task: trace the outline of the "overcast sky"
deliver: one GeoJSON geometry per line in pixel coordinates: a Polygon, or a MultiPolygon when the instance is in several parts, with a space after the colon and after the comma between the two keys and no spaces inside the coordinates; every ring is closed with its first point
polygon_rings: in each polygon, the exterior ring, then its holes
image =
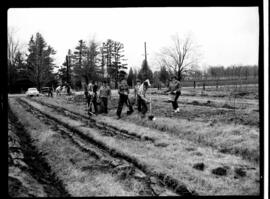
{"type": "Polygon", "coordinates": [[[200,46],[200,52],[202,55],[200,62],[200,66],[215,65],[222,65],[227,66],[233,64],[258,64],[259,17],[257,7],[225,7],[171,8],[162,7],[164,8],[81,8],[77,9],[73,8],[66,9],[48,8],[44,8],[8,9],[8,26],[13,27],[17,30],[15,36],[22,43],[27,44],[34,33],[39,32],[43,35],[46,42],[54,48],[57,52],[55,56],[55,64],[62,65],[69,48],[72,52],[80,39],[89,40],[94,37],[97,41],[104,42],[109,38],[120,42],[124,44],[125,56],[128,60],[128,66],[140,68],[144,55],[144,42],[147,42],[148,60],[151,69],[155,70],[159,68],[155,61],[157,54],[162,47],[170,45],[172,35],[178,34],[181,39],[188,34],[192,36],[193,41],[200,46]]]}

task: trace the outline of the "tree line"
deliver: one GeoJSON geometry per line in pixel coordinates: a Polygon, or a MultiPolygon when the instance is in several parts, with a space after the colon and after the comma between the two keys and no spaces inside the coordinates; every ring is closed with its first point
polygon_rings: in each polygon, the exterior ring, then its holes
{"type": "MultiPolygon", "coordinates": [[[[27,46],[27,52],[23,52],[20,47],[20,43],[14,39],[13,31],[9,31],[8,38],[8,90],[10,93],[17,92],[22,92],[31,87],[37,87],[40,91],[40,88],[46,86],[55,87],[58,85],[69,84],[72,88],[79,89],[83,88],[83,84],[87,84],[92,81],[102,81],[105,79],[109,81],[115,89],[118,87],[120,72],[121,69],[127,69],[127,61],[124,56],[124,44],[120,42],[109,39],[102,43],[98,42],[93,39],[89,41],[79,40],[77,45],[74,48],[74,50],[69,49],[64,62],[61,66],[55,66],[53,56],[57,53],[51,46],[47,44],[43,36],[39,33],[32,35],[27,46]],[[57,72],[53,69],[58,69],[57,72]]],[[[143,80],[149,77],[152,81],[152,72],[149,67],[147,61],[143,59],[142,68],[138,72],[134,70],[135,79],[133,76],[132,72],[132,68],[128,76],[130,86],[134,85],[137,77],[143,80]],[[131,83],[130,85],[130,78],[134,78],[131,83]]]]}
{"type": "MultiPolygon", "coordinates": [[[[60,66],[55,65],[53,56],[57,53],[52,46],[48,45],[41,34],[37,33],[30,38],[27,47],[27,52],[22,52],[20,43],[14,39],[13,31],[9,29],[8,34],[8,86],[9,92],[21,92],[30,87],[37,87],[40,91],[40,88],[46,86],[55,87],[60,84],[68,84],[74,89],[81,89],[84,85],[92,81],[101,81],[106,80],[111,83],[111,88],[118,88],[120,70],[127,70],[127,60],[124,55],[124,44],[118,41],[108,39],[104,42],[99,42],[94,39],[87,41],[80,39],[73,49],[68,49],[66,54],[64,63],[60,66]]],[[[175,35],[172,39],[173,42],[171,46],[162,48],[156,59],[159,70],[153,72],[146,59],[143,60],[140,69],[136,70],[137,66],[129,67],[127,78],[128,86],[133,87],[136,83],[137,78],[143,81],[149,79],[154,87],[162,87],[167,85],[169,80],[172,75],[183,81],[188,79],[199,80],[246,78],[258,78],[258,66],[243,66],[235,65],[227,67],[221,66],[210,66],[204,70],[197,70],[199,57],[196,46],[190,36],[182,39],[175,35]]]]}

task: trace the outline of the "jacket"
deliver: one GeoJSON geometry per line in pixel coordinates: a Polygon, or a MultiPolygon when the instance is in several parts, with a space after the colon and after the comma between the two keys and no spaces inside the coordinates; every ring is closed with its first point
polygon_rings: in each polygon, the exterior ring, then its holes
{"type": "Polygon", "coordinates": [[[126,80],[122,80],[118,87],[118,93],[121,94],[128,95],[129,93],[129,87],[126,80]]]}
{"type": "Polygon", "coordinates": [[[181,92],[181,86],[180,81],[176,80],[174,80],[175,81],[171,81],[169,84],[169,87],[167,91],[171,91],[171,93],[175,91],[178,92],[176,91],[181,92]]]}
{"type": "Polygon", "coordinates": [[[99,95],[100,97],[104,97],[107,98],[111,96],[111,90],[109,86],[104,86],[106,87],[102,86],[101,86],[99,91],[99,95]]]}
{"type": "Polygon", "coordinates": [[[142,100],[147,101],[149,100],[146,98],[146,92],[147,90],[145,86],[144,87],[144,83],[142,83],[139,88],[138,91],[137,95],[141,97],[142,100]]]}

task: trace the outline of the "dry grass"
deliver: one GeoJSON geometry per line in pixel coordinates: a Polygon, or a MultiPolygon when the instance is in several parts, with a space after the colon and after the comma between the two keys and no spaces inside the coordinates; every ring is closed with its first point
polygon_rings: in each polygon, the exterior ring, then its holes
{"type": "MultiPolygon", "coordinates": [[[[223,143],[222,139],[228,139],[232,143],[236,141],[227,136],[227,132],[223,130],[224,126],[219,128],[208,127],[207,124],[190,122],[178,119],[177,126],[173,126],[175,136],[171,136],[164,140],[169,145],[166,147],[158,147],[149,142],[143,142],[132,140],[117,139],[113,137],[102,136],[99,132],[82,125],[76,125],[74,128],[88,136],[97,143],[110,150],[112,154],[121,154],[126,157],[130,157],[143,165],[147,165],[148,170],[159,172],[166,173],[175,178],[180,180],[187,185],[189,189],[194,190],[200,194],[205,195],[216,195],[229,194],[238,195],[259,194],[259,186],[253,177],[257,177],[258,166],[254,165],[235,156],[228,154],[222,154],[211,148],[216,145],[216,142],[223,143]],[[234,168],[245,165],[251,167],[257,167],[253,170],[248,170],[248,175],[244,178],[245,183],[238,179],[234,179],[234,168]],[[221,166],[227,166],[229,171],[227,176],[219,177],[212,174],[212,170],[221,166]],[[193,169],[192,166],[199,162],[204,162],[206,168],[204,172],[193,169]],[[203,155],[201,156],[192,155],[194,151],[188,152],[184,149],[192,147],[197,151],[203,155]],[[203,146],[198,148],[196,143],[203,143],[203,146]],[[176,139],[177,137],[184,138],[184,140],[176,139]],[[190,129],[186,132],[184,129],[190,129]],[[215,138],[215,142],[211,141],[215,138]],[[191,140],[192,142],[186,141],[191,140]]],[[[177,122],[165,118],[161,118],[150,124],[164,128],[163,130],[169,131],[171,125],[177,122]]],[[[62,116],[56,115],[51,108],[44,108],[44,110],[63,123],[68,125],[72,125],[72,120],[62,116]]],[[[165,132],[158,132],[160,137],[165,132]]],[[[30,104],[37,106],[34,102],[30,104]]]]}
{"type": "Polygon", "coordinates": [[[81,170],[81,167],[93,164],[96,160],[96,159],[81,151],[67,140],[51,130],[44,124],[30,114],[24,111],[18,104],[11,100],[11,109],[16,114],[20,121],[28,131],[33,139],[34,137],[35,139],[34,143],[37,147],[44,155],[52,169],[63,182],[69,193],[73,196],[118,196],[137,195],[133,191],[123,189],[123,185],[115,180],[110,173],[104,173],[100,172],[90,176],[89,173],[81,170]],[[76,160],[75,164],[71,162],[71,159],[76,160]]]}
{"type": "MultiPolygon", "coordinates": [[[[145,131],[139,127],[137,125],[148,127],[152,129],[156,129],[176,136],[182,139],[186,139],[193,142],[203,145],[213,147],[223,152],[228,153],[239,155],[246,159],[254,161],[258,163],[260,158],[259,151],[259,128],[251,127],[244,125],[229,124],[225,124],[218,122],[209,122],[207,123],[203,122],[189,121],[185,119],[175,119],[164,117],[156,117],[156,121],[149,121],[146,119],[141,119],[139,115],[134,114],[124,119],[125,120],[132,123],[128,123],[125,127],[128,131],[132,132],[136,132],[137,134],[142,136],[147,135],[156,139],[161,138],[153,131],[145,131]],[[131,124],[133,123],[138,124],[136,125],[131,124]]],[[[105,123],[116,126],[121,127],[123,121],[116,121],[104,116],[99,116],[96,121],[102,121],[105,123]]],[[[79,113],[84,114],[85,112],[82,108],[82,106],[78,106],[71,104],[64,104],[62,106],[79,113]]],[[[61,99],[50,99],[45,103],[51,103],[55,105],[60,105],[61,99]]],[[[114,112],[111,111],[109,115],[114,115],[114,112]]],[[[44,98],[40,100],[45,101],[44,98]]]]}
{"type": "Polygon", "coordinates": [[[246,159],[258,162],[260,158],[259,153],[259,133],[258,129],[253,128],[242,125],[234,125],[222,124],[218,123],[211,127],[211,123],[207,123],[190,121],[182,119],[173,119],[161,117],[157,117],[155,121],[149,121],[140,119],[140,117],[136,115],[133,115],[125,120],[131,121],[137,124],[160,130],[165,132],[170,133],[182,139],[184,139],[206,146],[210,146],[219,150],[223,152],[239,155],[246,159]]]}

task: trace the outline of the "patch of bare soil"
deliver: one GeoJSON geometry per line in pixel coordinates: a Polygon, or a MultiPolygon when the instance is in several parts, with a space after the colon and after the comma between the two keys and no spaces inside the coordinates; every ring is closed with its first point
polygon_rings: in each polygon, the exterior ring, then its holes
{"type": "Polygon", "coordinates": [[[46,161],[43,157],[43,154],[38,151],[32,144],[32,140],[22,125],[17,119],[11,111],[9,110],[8,114],[9,118],[9,128],[8,135],[9,145],[8,158],[9,166],[8,185],[9,195],[13,197],[66,197],[70,196],[67,192],[63,186],[61,181],[57,178],[46,161]]]}

